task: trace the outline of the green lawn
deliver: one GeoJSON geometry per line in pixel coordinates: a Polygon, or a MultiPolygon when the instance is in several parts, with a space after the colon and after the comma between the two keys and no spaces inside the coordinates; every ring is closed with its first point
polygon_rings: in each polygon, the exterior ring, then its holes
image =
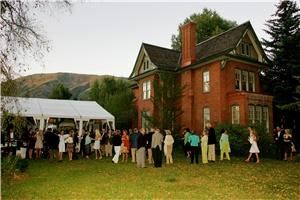
{"type": "Polygon", "coordinates": [[[191,165],[188,160],[180,155],[176,156],[174,165],[166,166],[157,169],[149,165],[143,169],[137,168],[133,163],[121,163],[116,165],[112,164],[110,159],[96,160],[92,159],[88,160],[83,159],[71,161],[66,160],[61,163],[44,160],[36,161],[31,161],[27,173],[22,180],[15,180],[8,183],[2,183],[2,199],[104,199],[219,199],[300,199],[300,162],[288,162],[265,159],[262,159],[262,164],[248,163],[244,163],[243,159],[235,158],[230,161],[217,162],[207,164],[191,165]]]}

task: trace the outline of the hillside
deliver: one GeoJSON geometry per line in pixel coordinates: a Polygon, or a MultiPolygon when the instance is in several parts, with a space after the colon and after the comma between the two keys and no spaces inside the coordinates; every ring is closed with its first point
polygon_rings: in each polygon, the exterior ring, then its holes
{"type": "MultiPolygon", "coordinates": [[[[72,99],[87,99],[87,95],[91,85],[97,79],[101,81],[106,77],[111,77],[108,75],[88,75],[84,74],[64,73],[51,73],[47,74],[35,74],[27,76],[22,77],[17,80],[20,92],[20,96],[32,97],[47,98],[55,86],[59,83],[63,84],[65,87],[69,88],[70,92],[73,94],[72,99]]],[[[116,78],[126,79],[127,78],[117,77],[116,78]]]]}

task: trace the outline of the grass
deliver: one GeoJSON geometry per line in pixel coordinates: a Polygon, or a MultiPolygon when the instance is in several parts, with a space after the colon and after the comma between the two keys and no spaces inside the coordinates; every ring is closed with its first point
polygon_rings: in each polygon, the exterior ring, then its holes
{"type": "Polygon", "coordinates": [[[191,165],[187,159],[180,155],[175,155],[175,164],[158,168],[154,168],[150,165],[143,169],[137,168],[133,163],[120,163],[116,165],[112,164],[110,159],[106,158],[99,160],[87,160],[83,159],[71,161],[66,160],[61,163],[45,160],[38,160],[30,161],[29,169],[22,180],[15,180],[5,183],[2,180],[2,199],[104,199],[300,199],[300,162],[288,162],[265,159],[262,159],[262,164],[248,163],[244,163],[242,159],[234,158],[230,161],[219,161],[205,165],[201,164],[197,165],[191,165]]]}

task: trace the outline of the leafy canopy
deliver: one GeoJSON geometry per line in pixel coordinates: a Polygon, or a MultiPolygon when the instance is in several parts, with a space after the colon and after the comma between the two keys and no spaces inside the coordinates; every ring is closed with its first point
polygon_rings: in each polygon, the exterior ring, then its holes
{"type": "Polygon", "coordinates": [[[116,120],[116,127],[121,128],[129,128],[131,125],[131,120],[135,114],[135,110],[133,104],[134,95],[132,91],[129,86],[128,82],[120,79],[116,79],[112,77],[106,77],[101,83],[98,79],[92,84],[91,89],[89,95],[89,99],[95,101],[105,108],[108,111],[114,115],[116,120]]]}
{"type": "Polygon", "coordinates": [[[43,33],[36,14],[34,13],[39,10],[46,10],[51,12],[70,7],[71,3],[66,0],[57,2],[53,2],[36,0],[32,1],[14,0],[2,0],[0,3],[0,23],[1,21],[0,30],[0,59],[1,75],[0,73],[1,82],[5,82],[5,87],[2,87],[3,91],[2,95],[11,96],[16,96],[17,91],[16,89],[17,85],[13,81],[16,76],[28,69],[29,65],[28,61],[34,60],[37,61],[41,61],[45,53],[49,51],[49,42],[43,33]]]}
{"type": "Polygon", "coordinates": [[[227,30],[236,26],[238,25],[235,21],[227,20],[223,18],[215,11],[205,8],[204,8],[202,12],[203,13],[195,13],[186,18],[183,23],[180,23],[178,27],[178,32],[177,34],[173,34],[171,40],[172,44],[171,45],[173,49],[177,50],[181,50],[181,38],[180,27],[186,23],[190,21],[192,21],[196,23],[196,35],[197,41],[198,43],[203,41],[213,36],[221,33],[227,30]]]}

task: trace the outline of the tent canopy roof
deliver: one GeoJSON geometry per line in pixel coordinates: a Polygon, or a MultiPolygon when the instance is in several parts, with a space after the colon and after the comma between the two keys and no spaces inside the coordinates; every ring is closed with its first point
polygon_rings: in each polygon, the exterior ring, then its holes
{"type": "Polygon", "coordinates": [[[107,111],[102,107],[94,101],[86,101],[64,100],[45,99],[37,98],[32,98],[10,97],[2,97],[2,101],[1,104],[3,104],[6,110],[10,113],[14,114],[18,114],[25,117],[44,118],[72,118],[78,120],[85,120],[96,119],[103,120],[114,121],[114,116],[107,111]]]}

